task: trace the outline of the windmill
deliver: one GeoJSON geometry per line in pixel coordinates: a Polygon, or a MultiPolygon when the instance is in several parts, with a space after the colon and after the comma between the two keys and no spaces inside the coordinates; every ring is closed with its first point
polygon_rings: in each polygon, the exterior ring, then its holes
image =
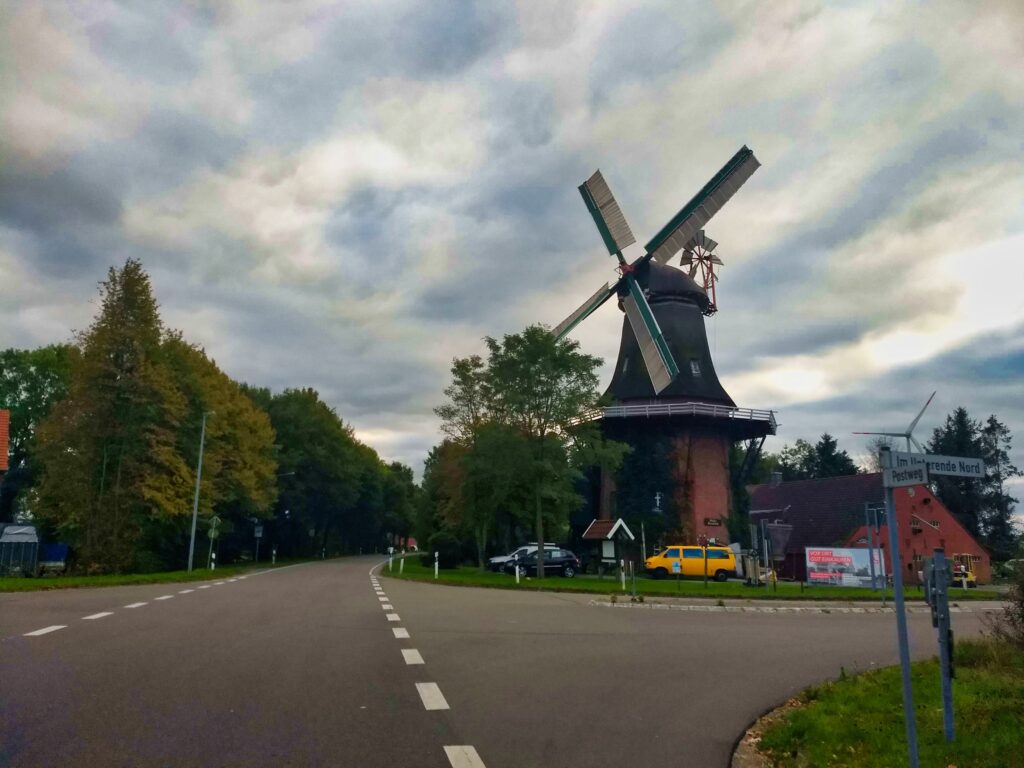
{"type": "Polygon", "coordinates": [[[691,276],[701,269],[705,285],[703,299],[698,302],[704,315],[713,313],[714,301],[714,265],[722,262],[711,254],[716,244],[704,235],[703,227],[760,166],[752,151],[744,145],[710,180],[645,246],[645,252],[630,264],[621,252],[636,240],[606,181],[599,170],[580,186],[579,190],[609,253],[618,261],[619,279],[612,284],[606,283],[552,331],[556,338],[564,336],[613,296],[617,296],[642,355],[655,395],[660,394],[680,374],[678,366],[638,278],[649,271],[649,261],[664,266],[682,249],[685,253],[683,262],[690,267],[691,276]],[[710,299],[707,290],[708,285],[711,289],[710,299]]]}
{"type": "Polygon", "coordinates": [[[717,378],[708,343],[705,318],[715,312],[716,268],[722,263],[715,253],[716,244],[702,229],[760,166],[752,151],[744,145],[644,247],[644,253],[629,263],[622,253],[636,239],[600,170],[578,188],[605,245],[618,264],[618,279],[601,287],[551,332],[560,339],[614,296],[624,314],[619,352],[605,397],[610,404],[595,416],[605,437],[629,444],[634,450],[617,472],[600,469],[591,477],[590,499],[599,519],[612,519],[618,507],[647,508],[654,491],[667,491],[662,499],[667,518],[677,517],[676,535],[685,541],[697,541],[700,537],[727,542],[730,501],[729,448],[735,441],[748,441],[751,447],[777,431],[773,411],[738,408],[717,378]],[[682,251],[682,268],[668,263],[682,251]],[[651,473],[651,461],[659,468],[651,473]]]}
{"type": "Polygon", "coordinates": [[[912,434],[923,414],[932,401],[937,391],[933,392],[921,410],[908,426],[905,432],[855,432],[852,434],[861,435],[869,435],[906,438],[906,448],[908,453],[912,451],[912,444],[921,453],[926,453],[925,449],[919,444],[912,434]]]}

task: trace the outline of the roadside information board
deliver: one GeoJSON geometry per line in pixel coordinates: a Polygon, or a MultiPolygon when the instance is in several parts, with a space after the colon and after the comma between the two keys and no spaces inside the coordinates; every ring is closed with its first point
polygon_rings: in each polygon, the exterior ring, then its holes
{"type": "Polygon", "coordinates": [[[856,587],[872,587],[871,556],[874,560],[874,572],[884,579],[884,564],[880,549],[855,548],[805,547],[805,558],[808,584],[813,584],[856,587]]]}

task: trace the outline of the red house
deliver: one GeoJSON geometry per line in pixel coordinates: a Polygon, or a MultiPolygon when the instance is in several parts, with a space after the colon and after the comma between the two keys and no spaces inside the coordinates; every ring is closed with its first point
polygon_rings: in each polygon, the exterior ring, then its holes
{"type": "MultiPolygon", "coordinates": [[[[805,546],[868,547],[865,512],[868,507],[884,508],[884,491],[881,472],[812,480],[768,483],[751,487],[751,521],[759,524],[760,520],[789,523],[793,529],[779,573],[780,577],[806,581],[805,546]]],[[[963,527],[927,486],[893,489],[905,582],[918,584],[923,558],[931,555],[935,547],[944,547],[947,557],[971,566],[980,584],[991,581],[991,566],[989,554],[963,527]]],[[[883,525],[874,545],[882,547],[887,573],[892,573],[887,526],[883,525]]]]}

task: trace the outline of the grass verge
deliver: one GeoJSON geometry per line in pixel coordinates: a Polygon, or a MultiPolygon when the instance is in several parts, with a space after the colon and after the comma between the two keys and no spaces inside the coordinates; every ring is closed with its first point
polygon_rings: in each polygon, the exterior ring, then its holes
{"type": "MultiPolygon", "coordinates": [[[[861,601],[877,601],[881,599],[880,593],[867,588],[853,588],[818,586],[801,588],[797,583],[779,582],[775,591],[751,587],[735,581],[720,583],[709,580],[706,588],[702,580],[684,579],[678,582],[674,579],[657,580],[638,576],[636,581],[637,593],[647,596],[671,596],[746,599],[861,601]]],[[[571,579],[558,576],[548,576],[541,580],[534,578],[522,579],[517,587],[513,576],[502,573],[481,572],[475,567],[461,566],[455,569],[441,570],[437,582],[433,577],[433,567],[420,564],[418,556],[406,558],[404,573],[399,574],[399,561],[395,559],[392,572],[385,565],[380,573],[387,576],[449,585],[604,594],[614,593],[622,594],[621,583],[617,577],[577,576],[571,579]]],[[[952,601],[983,599],[997,600],[1003,598],[999,593],[976,589],[950,595],[952,601]]],[[[923,594],[915,587],[907,590],[906,599],[911,600],[923,600],[923,594]]],[[[627,590],[632,586],[627,579],[627,590]]]]}
{"type": "MultiPolygon", "coordinates": [[[[939,668],[937,659],[912,664],[912,674],[921,765],[981,768],[1007,768],[1024,766],[1024,656],[1007,643],[986,638],[959,642],[955,651],[956,676],[953,682],[955,741],[951,744],[944,741],[939,668]]],[[[799,698],[801,704],[765,729],[758,747],[774,768],[797,768],[824,766],[859,768],[908,765],[899,666],[859,674],[805,690],[799,698]]]]}
{"type": "Polygon", "coordinates": [[[215,570],[203,569],[195,569],[190,573],[184,570],[167,572],[131,574],[109,574],[93,576],[50,576],[34,578],[14,577],[0,577],[0,592],[15,592],[146,584],[208,580],[212,578],[231,577],[251,571],[283,566],[291,563],[279,562],[275,566],[269,563],[222,566],[215,570]]]}

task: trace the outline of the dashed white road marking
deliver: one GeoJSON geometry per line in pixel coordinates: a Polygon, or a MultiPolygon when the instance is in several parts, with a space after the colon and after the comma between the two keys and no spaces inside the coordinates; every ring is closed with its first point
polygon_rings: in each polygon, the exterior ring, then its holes
{"type": "Polygon", "coordinates": [[[448,710],[449,706],[447,702],[436,683],[430,682],[424,683],[416,683],[415,685],[426,710],[448,710]]]}
{"type": "Polygon", "coordinates": [[[148,604],[147,602],[137,602],[131,604],[125,605],[124,608],[132,609],[144,606],[148,604]]]}
{"type": "Polygon", "coordinates": [[[397,627],[399,628],[393,628],[394,637],[397,639],[408,639],[410,636],[408,630],[405,628],[397,627]]]}
{"type": "Polygon", "coordinates": [[[113,612],[100,612],[88,616],[82,617],[84,621],[85,620],[96,620],[113,614],[113,612]]]}
{"type": "Polygon", "coordinates": [[[457,746],[444,746],[445,753],[448,758],[452,768],[486,768],[475,748],[468,745],[461,745],[457,746]]]}
{"type": "Polygon", "coordinates": [[[385,596],[381,596],[377,599],[382,602],[385,602],[389,599],[385,596]]]}
{"type": "Polygon", "coordinates": [[[394,610],[393,605],[389,603],[384,603],[381,605],[382,609],[389,611],[394,610]]]}
{"type": "Polygon", "coordinates": [[[396,613],[390,613],[385,615],[388,621],[395,622],[400,621],[399,615],[396,613]]]}
{"type": "Polygon", "coordinates": [[[423,657],[417,649],[402,649],[402,652],[406,665],[421,665],[425,663],[423,657]]]}
{"type": "Polygon", "coordinates": [[[227,580],[229,583],[237,581],[237,579],[235,578],[231,578],[227,580]]]}
{"type": "Polygon", "coordinates": [[[154,599],[156,600],[160,600],[160,601],[164,600],[171,599],[175,596],[173,595],[163,595],[156,598],[154,599]]]}
{"type": "Polygon", "coordinates": [[[179,591],[179,594],[186,594],[191,593],[195,591],[194,589],[185,589],[179,591]]]}
{"type": "Polygon", "coordinates": [[[66,628],[67,625],[53,625],[23,634],[27,637],[38,636],[46,634],[66,628]]]}
{"type": "Polygon", "coordinates": [[[206,589],[210,588],[210,585],[202,585],[197,588],[199,589],[206,589]]]}
{"type": "Polygon", "coordinates": [[[216,582],[215,581],[214,586],[222,585],[226,582],[222,581],[219,581],[221,582],[216,582]]]}

